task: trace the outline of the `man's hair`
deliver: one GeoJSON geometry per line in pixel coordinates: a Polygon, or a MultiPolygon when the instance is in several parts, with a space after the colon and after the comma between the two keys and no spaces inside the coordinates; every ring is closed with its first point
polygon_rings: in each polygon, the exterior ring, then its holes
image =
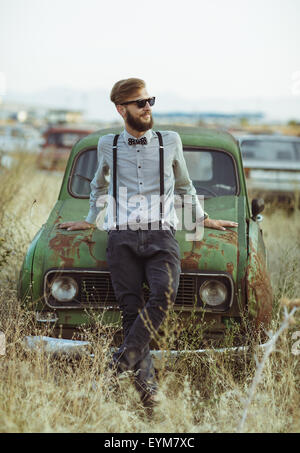
{"type": "Polygon", "coordinates": [[[143,80],[136,78],[129,78],[127,79],[121,80],[115,83],[111,91],[110,98],[112,102],[116,105],[120,104],[128,100],[136,91],[140,89],[145,88],[146,84],[143,80]]]}

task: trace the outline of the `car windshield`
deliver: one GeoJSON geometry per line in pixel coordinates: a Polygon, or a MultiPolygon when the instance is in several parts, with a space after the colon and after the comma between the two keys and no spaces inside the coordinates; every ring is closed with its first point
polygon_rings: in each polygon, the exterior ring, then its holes
{"type": "Polygon", "coordinates": [[[199,193],[207,197],[229,195],[237,194],[237,180],[234,162],[231,156],[225,152],[209,150],[204,150],[185,148],[184,151],[184,155],[190,177],[192,180],[198,195],[199,193]]]}
{"type": "MultiPolygon", "coordinates": [[[[238,190],[238,185],[236,171],[233,159],[230,155],[223,151],[204,150],[185,148],[184,155],[189,173],[198,194],[208,197],[212,197],[237,194],[238,190]]],[[[88,198],[90,193],[90,183],[94,176],[97,165],[97,149],[90,149],[80,153],[74,163],[69,187],[72,196],[83,198],[88,198]]]]}
{"type": "Polygon", "coordinates": [[[296,160],[299,161],[300,161],[300,143],[296,143],[295,146],[296,144],[296,160]]]}
{"type": "Polygon", "coordinates": [[[291,161],[295,161],[295,150],[293,142],[289,142],[272,140],[244,140],[241,144],[242,155],[244,159],[248,159],[268,161],[280,160],[291,161]]]}

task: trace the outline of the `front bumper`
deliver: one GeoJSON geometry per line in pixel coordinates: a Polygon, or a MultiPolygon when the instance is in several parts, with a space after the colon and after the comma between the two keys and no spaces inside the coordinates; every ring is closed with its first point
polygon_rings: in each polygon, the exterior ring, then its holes
{"type": "MultiPolygon", "coordinates": [[[[91,343],[87,341],[72,340],[55,338],[44,336],[26,336],[23,342],[24,348],[30,351],[41,352],[56,355],[63,355],[76,358],[82,356],[94,357],[91,347],[91,343]]],[[[250,347],[248,346],[236,346],[238,347],[201,349],[195,350],[170,350],[166,351],[162,350],[151,350],[150,352],[154,362],[155,367],[159,369],[161,361],[173,362],[179,357],[187,354],[190,355],[203,356],[211,354],[226,354],[230,353],[240,355],[244,355],[251,352],[250,347]]],[[[265,349],[268,343],[264,343],[257,346],[260,349],[265,349]]]]}

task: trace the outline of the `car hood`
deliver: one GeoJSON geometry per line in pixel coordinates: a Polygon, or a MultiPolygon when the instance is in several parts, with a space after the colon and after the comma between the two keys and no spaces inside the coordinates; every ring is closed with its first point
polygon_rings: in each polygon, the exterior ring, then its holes
{"type": "Polygon", "coordinates": [[[182,271],[191,271],[226,272],[231,274],[235,281],[239,272],[242,273],[246,261],[247,249],[247,244],[246,201],[244,197],[225,196],[210,199],[205,201],[205,209],[209,214],[210,218],[221,220],[229,220],[238,222],[238,228],[228,228],[224,231],[209,228],[205,228],[202,241],[189,242],[184,240],[185,235],[185,231],[178,231],[176,237],[180,245],[182,259],[181,260],[182,271]]]}
{"type": "MultiPolygon", "coordinates": [[[[88,204],[86,200],[70,199],[57,203],[42,233],[35,252],[35,261],[43,268],[44,274],[48,269],[59,268],[69,269],[78,268],[107,270],[106,251],[107,233],[99,230],[71,231],[59,229],[58,225],[62,222],[74,219],[83,219],[87,213],[88,204]]],[[[208,228],[204,228],[204,235],[202,241],[186,241],[186,231],[176,231],[176,238],[180,246],[182,271],[212,271],[229,272],[235,279],[242,250],[246,249],[245,199],[241,197],[227,196],[215,198],[205,201],[205,209],[209,214],[211,218],[235,221],[239,223],[239,227],[221,231],[208,228]]]]}

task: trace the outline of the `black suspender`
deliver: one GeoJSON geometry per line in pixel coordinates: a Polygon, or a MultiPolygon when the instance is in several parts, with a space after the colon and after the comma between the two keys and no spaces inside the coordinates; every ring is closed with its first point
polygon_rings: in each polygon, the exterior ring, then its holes
{"type": "MultiPolygon", "coordinates": [[[[164,201],[163,203],[164,197],[164,153],[163,142],[161,133],[157,131],[156,133],[158,137],[159,143],[159,157],[160,179],[160,213],[159,228],[163,227],[162,226],[164,215],[164,201]]],[[[117,192],[117,142],[120,135],[115,135],[113,143],[113,197],[114,201],[113,212],[113,223],[114,227],[118,230],[119,229],[118,220],[118,215],[117,192]]]]}
{"type": "Polygon", "coordinates": [[[164,217],[164,202],[163,204],[164,198],[164,191],[165,193],[164,186],[164,153],[163,142],[161,133],[157,131],[156,133],[158,137],[159,143],[159,149],[160,169],[160,213],[159,228],[161,228],[164,217]]]}
{"type": "Polygon", "coordinates": [[[113,210],[113,224],[116,229],[119,229],[119,226],[117,224],[118,211],[117,200],[117,142],[119,137],[118,133],[114,138],[113,145],[113,197],[114,201],[113,210]]]}

